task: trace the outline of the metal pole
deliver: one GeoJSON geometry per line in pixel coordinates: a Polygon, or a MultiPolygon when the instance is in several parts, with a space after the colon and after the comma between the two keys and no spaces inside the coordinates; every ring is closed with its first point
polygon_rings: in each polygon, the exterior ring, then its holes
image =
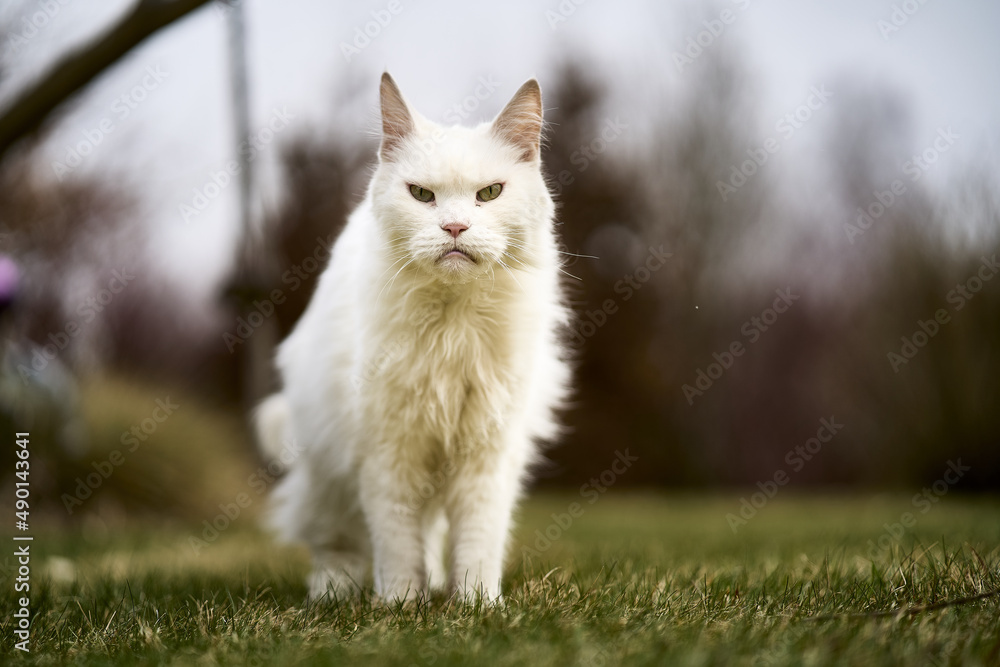
{"type": "MultiPolygon", "coordinates": [[[[238,182],[238,212],[240,223],[240,236],[236,252],[235,290],[231,290],[238,309],[245,317],[251,310],[253,302],[267,292],[273,268],[273,260],[269,255],[270,250],[262,238],[263,231],[254,219],[252,201],[254,182],[253,164],[248,153],[239,148],[250,135],[250,122],[244,10],[243,0],[222,0],[227,7],[227,20],[232,107],[237,157],[240,168],[238,182]]],[[[271,391],[274,379],[272,356],[277,337],[277,329],[273,318],[265,318],[246,341],[243,350],[242,389],[244,408],[250,409],[271,391]]]]}
{"type": "Polygon", "coordinates": [[[247,152],[239,150],[239,146],[246,140],[250,133],[249,104],[245,39],[245,26],[242,0],[223,0],[228,7],[227,16],[229,59],[232,110],[238,161],[240,166],[239,178],[238,207],[241,226],[241,239],[245,245],[251,245],[254,231],[252,224],[250,204],[251,190],[253,181],[252,166],[247,152]]]}

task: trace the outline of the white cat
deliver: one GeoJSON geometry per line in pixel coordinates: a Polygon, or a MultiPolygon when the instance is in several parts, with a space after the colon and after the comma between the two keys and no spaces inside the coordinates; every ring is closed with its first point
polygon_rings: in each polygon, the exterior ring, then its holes
{"type": "Polygon", "coordinates": [[[387,72],[381,79],[382,137],[378,164],[364,200],[349,218],[310,304],[276,356],[284,389],[266,400],[256,414],[260,439],[273,456],[288,441],[303,449],[274,493],[273,526],[285,540],[307,542],[315,560],[309,583],[311,595],[356,591],[372,562],[376,593],[386,600],[415,598],[432,586],[447,586],[465,597],[498,598],[511,517],[540,440],[551,439],[558,432],[553,413],[565,396],[570,373],[558,337],[568,318],[559,287],[560,258],[553,230],[554,204],[540,170],[541,92],[535,79],[524,84],[494,121],[475,128],[438,126],[411,110],[387,72]]]}

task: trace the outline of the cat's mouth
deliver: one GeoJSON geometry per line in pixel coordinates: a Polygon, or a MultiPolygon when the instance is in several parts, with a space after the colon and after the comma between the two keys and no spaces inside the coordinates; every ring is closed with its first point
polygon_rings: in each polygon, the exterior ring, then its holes
{"type": "Polygon", "coordinates": [[[472,256],[456,247],[446,251],[441,257],[441,261],[450,260],[456,260],[460,261],[465,260],[475,263],[475,260],[472,256]]]}

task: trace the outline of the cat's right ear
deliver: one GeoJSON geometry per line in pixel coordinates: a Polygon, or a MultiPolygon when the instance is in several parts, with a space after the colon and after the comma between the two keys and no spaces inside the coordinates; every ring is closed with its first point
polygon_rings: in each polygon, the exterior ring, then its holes
{"type": "Polygon", "coordinates": [[[542,112],[541,93],[538,81],[532,78],[522,85],[495,120],[492,128],[493,134],[521,150],[521,160],[530,162],[538,159],[539,155],[542,127],[542,112]]]}
{"type": "Polygon", "coordinates": [[[384,72],[381,79],[380,94],[382,125],[382,139],[380,149],[380,156],[383,161],[390,159],[392,154],[414,130],[414,124],[413,117],[397,85],[388,72],[384,72]]]}

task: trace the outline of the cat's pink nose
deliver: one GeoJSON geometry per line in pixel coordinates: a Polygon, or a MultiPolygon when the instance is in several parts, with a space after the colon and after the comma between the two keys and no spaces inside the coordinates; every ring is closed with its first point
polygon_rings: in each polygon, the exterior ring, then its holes
{"type": "Polygon", "coordinates": [[[442,229],[448,232],[456,239],[459,237],[460,233],[468,229],[468,225],[460,222],[453,222],[442,225],[442,229]]]}

